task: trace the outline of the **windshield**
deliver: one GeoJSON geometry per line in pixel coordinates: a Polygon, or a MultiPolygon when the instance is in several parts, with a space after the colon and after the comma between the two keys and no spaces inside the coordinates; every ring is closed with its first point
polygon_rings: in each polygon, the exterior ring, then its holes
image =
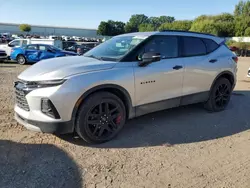
{"type": "Polygon", "coordinates": [[[112,38],[89,51],[83,56],[87,57],[91,57],[103,60],[108,59],[106,60],[116,61],[122,58],[136,46],[146,39],[148,37],[146,36],[120,36],[112,38]]]}

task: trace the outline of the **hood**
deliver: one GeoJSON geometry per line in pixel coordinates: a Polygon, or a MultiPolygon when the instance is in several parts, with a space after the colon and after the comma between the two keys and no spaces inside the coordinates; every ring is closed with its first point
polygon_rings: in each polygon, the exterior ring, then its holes
{"type": "Polygon", "coordinates": [[[76,74],[84,73],[94,71],[109,69],[113,68],[117,62],[107,61],[103,61],[92,58],[90,58],[82,56],[71,56],[69,57],[62,57],[44,60],[41,61],[35,64],[24,71],[18,76],[18,80],[19,79],[27,81],[36,81],[49,80],[62,79],[69,76],[76,74]]]}

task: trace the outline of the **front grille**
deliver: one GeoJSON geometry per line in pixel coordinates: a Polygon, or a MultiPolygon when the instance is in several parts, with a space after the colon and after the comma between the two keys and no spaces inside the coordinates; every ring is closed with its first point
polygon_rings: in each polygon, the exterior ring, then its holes
{"type": "Polygon", "coordinates": [[[7,54],[5,53],[1,53],[0,51],[0,57],[7,56],[7,54]]]}
{"type": "Polygon", "coordinates": [[[17,87],[16,88],[15,92],[16,96],[16,105],[21,108],[27,111],[31,110],[30,109],[27,101],[25,95],[26,97],[25,91],[17,87]]]}

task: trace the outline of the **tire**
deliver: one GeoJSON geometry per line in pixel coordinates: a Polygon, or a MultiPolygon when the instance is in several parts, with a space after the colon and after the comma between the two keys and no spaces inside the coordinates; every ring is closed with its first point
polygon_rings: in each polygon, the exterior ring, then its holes
{"type": "Polygon", "coordinates": [[[120,131],[123,127],[125,123],[126,119],[126,110],[124,105],[121,99],[115,95],[111,93],[107,92],[99,92],[93,94],[87,98],[81,106],[77,114],[76,121],[76,131],[79,136],[86,142],[92,144],[98,144],[106,142],[114,138],[120,131]]]}
{"type": "Polygon", "coordinates": [[[18,54],[17,59],[18,64],[23,65],[26,63],[27,63],[27,61],[25,57],[26,56],[20,55],[19,56],[18,54]]]}
{"type": "Polygon", "coordinates": [[[232,92],[232,85],[228,79],[224,78],[219,78],[215,83],[212,88],[210,92],[209,98],[207,102],[206,102],[204,106],[205,108],[206,109],[211,112],[217,112],[225,110],[230,101],[231,96],[232,92]]]}

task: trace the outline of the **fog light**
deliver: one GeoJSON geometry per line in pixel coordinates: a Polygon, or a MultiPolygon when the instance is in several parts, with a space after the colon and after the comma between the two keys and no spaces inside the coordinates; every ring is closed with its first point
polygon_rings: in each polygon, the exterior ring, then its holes
{"type": "Polygon", "coordinates": [[[60,117],[57,111],[52,102],[48,99],[42,99],[41,102],[41,111],[48,116],[56,119],[60,119],[60,117]]]}

